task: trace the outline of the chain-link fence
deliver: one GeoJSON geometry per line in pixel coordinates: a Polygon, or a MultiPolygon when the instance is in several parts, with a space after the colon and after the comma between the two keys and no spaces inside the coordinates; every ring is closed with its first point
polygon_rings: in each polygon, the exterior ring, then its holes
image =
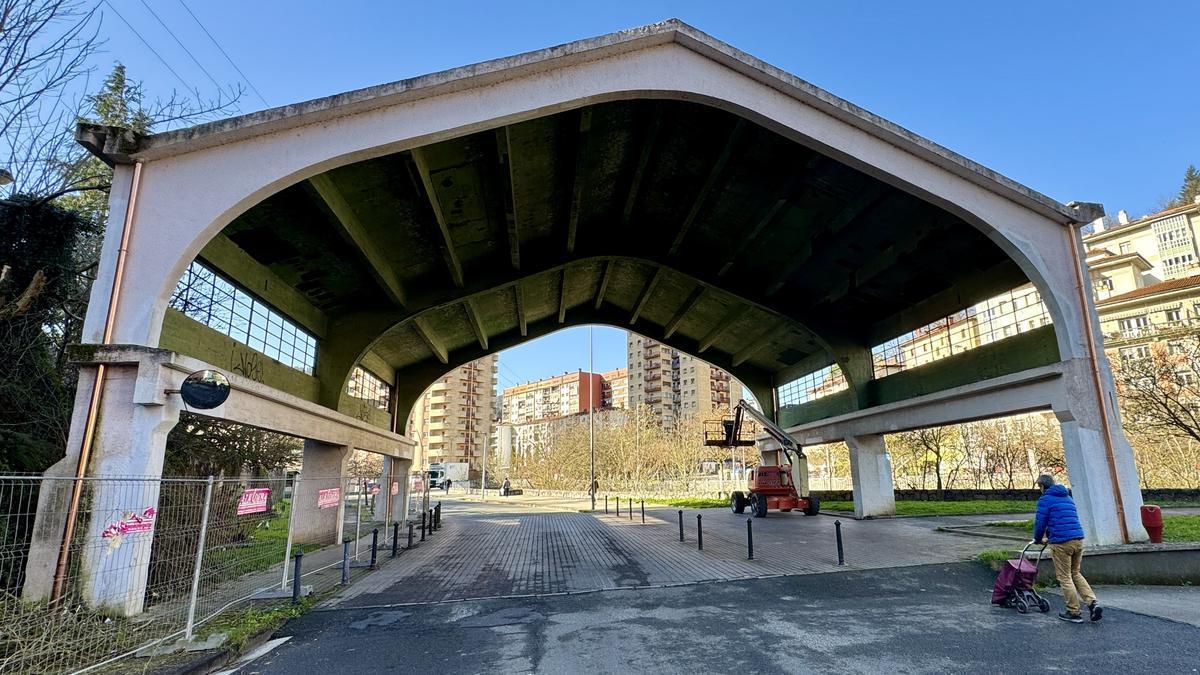
{"type": "Polygon", "coordinates": [[[71,672],[105,665],[169,640],[194,637],[205,623],[229,609],[251,600],[290,601],[295,553],[302,552],[302,584],[320,592],[344,583],[370,566],[373,540],[378,544],[378,563],[407,545],[407,528],[398,524],[404,512],[400,485],[379,485],[378,478],[277,476],[224,478],[145,478],[0,476],[0,672],[71,672]],[[79,486],[78,506],[72,510],[71,492],[79,486]]]}

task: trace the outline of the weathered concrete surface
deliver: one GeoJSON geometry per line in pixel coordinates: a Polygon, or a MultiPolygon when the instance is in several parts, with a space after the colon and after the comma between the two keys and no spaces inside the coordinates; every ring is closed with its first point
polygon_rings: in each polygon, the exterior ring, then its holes
{"type": "MultiPolygon", "coordinates": [[[[975,562],[884,570],[741,581],[545,598],[474,601],[422,606],[315,612],[287,625],[280,634],[293,636],[287,645],[249,666],[247,673],[333,672],[364,667],[367,658],[375,668],[402,668],[408,672],[475,673],[533,672],[538,673],[888,673],[1015,672],[1052,668],[1067,672],[1192,672],[1200,658],[1200,629],[1110,608],[1100,624],[1068,625],[1046,614],[1023,615],[988,604],[993,574],[975,562]]],[[[1062,603],[1052,598],[1056,613],[1062,603]]]]}
{"type": "MultiPolygon", "coordinates": [[[[1147,616],[1163,618],[1200,627],[1200,587],[1194,586],[1100,585],[1092,584],[1093,589],[1104,608],[1117,608],[1147,616]]],[[[1061,597],[1061,591],[1053,587],[1050,592],[1061,597]]]]}

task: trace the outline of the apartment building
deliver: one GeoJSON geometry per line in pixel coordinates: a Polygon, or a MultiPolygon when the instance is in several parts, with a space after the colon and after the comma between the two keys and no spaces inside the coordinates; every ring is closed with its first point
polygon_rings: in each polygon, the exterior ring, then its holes
{"type": "Polygon", "coordinates": [[[629,406],[646,406],[662,424],[669,425],[685,416],[700,415],[706,417],[726,413],[742,398],[743,385],[724,371],[697,358],[680,352],[656,341],[630,332],[627,339],[627,374],[629,406]]]}
{"type": "Polygon", "coordinates": [[[608,409],[628,409],[628,368],[618,368],[601,374],[602,382],[602,397],[601,408],[608,409]]]}
{"type": "Polygon", "coordinates": [[[418,444],[419,458],[415,459],[414,466],[425,466],[433,462],[468,462],[473,473],[481,470],[486,439],[492,434],[497,362],[496,355],[491,355],[453,370],[431,386],[418,400],[409,419],[408,433],[418,444]]]}
{"type": "Polygon", "coordinates": [[[603,405],[603,378],[601,374],[579,371],[503,389],[501,419],[507,424],[522,424],[540,420],[553,419],[586,412],[591,408],[600,409],[603,405]]]}
{"type": "Polygon", "coordinates": [[[1093,232],[1084,238],[1093,291],[1107,350],[1121,358],[1143,358],[1149,355],[1151,343],[1159,342],[1172,343],[1172,338],[1194,331],[1200,323],[1200,206],[1200,201],[1133,220],[1120,211],[1117,223],[1106,227],[1102,222],[1093,224],[1093,232]]]}

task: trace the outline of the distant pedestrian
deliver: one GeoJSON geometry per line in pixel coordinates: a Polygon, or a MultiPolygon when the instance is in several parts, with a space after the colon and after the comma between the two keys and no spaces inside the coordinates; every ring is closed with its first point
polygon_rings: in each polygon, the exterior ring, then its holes
{"type": "Polygon", "coordinates": [[[509,493],[510,487],[510,482],[508,478],[509,477],[505,477],[502,483],[501,488],[501,496],[507,497],[509,493]]]}
{"type": "Polygon", "coordinates": [[[445,493],[449,492],[452,485],[452,481],[448,478],[443,481],[443,489],[445,493]]]}
{"type": "Polygon", "coordinates": [[[1081,601],[1087,605],[1091,621],[1101,621],[1102,610],[1092,589],[1081,573],[1081,565],[1084,534],[1075,505],[1069,491],[1063,485],[1056,485],[1052,476],[1043,474],[1035,481],[1043,494],[1038,500],[1033,537],[1035,542],[1042,542],[1044,537],[1048,539],[1056,576],[1062,590],[1067,610],[1058,615],[1061,620],[1082,624],[1081,601]]]}

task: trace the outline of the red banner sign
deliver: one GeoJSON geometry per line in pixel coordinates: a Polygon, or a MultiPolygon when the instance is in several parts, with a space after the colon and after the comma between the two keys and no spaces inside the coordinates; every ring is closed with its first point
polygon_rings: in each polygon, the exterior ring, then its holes
{"type": "Polygon", "coordinates": [[[254,488],[252,489],[247,489],[240,497],[237,509],[237,515],[243,515],[264,512],[268,509],[268,497],[270,492],[270,488],[254,488]]]}
{"type": "Polygon", "coordinates": [[[340,488],[331,488],[318,490],[318,509],[335,508],[340,504],[340,488]]]}

